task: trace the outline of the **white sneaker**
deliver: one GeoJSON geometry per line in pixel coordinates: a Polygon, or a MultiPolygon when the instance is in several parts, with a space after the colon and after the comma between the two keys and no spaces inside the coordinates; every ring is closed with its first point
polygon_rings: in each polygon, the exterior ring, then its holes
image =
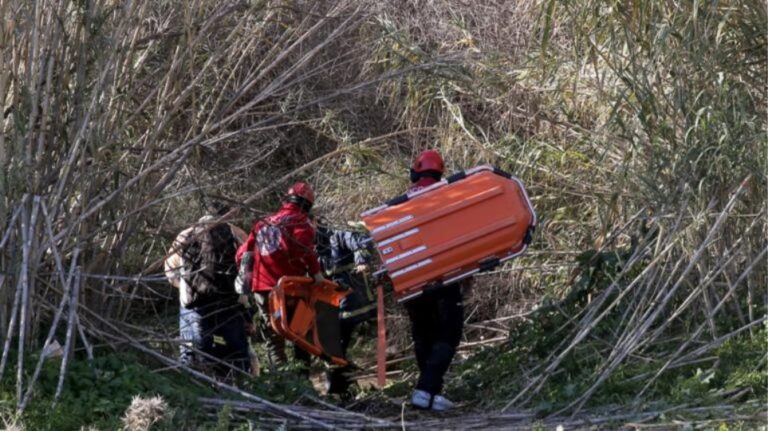
{"type": "Polygon", "coordinates": [[[428,392],[421,390],[415,390],[412,395],[411,404],[415,407],[421,409],[428,409],[431,407],[432,397],[428,392]]]}
{"type": "Polygon", "coordinates": [[[440,395],[435,395],[433,396],[427,392],[422,390],[416,390],[412,393],[411,404],[415,407],[421,409],[430,409],[436,411],[445,411],[454,407],[454,403],[440,395]]]}
{"type": "Polygon", "coordinates": [[[454,407],[454,403],[446,398],[438,394],[439,395],[434,395],[432,402],[432,410],[437,411],[444,411],[450,409],[454,407]]]}

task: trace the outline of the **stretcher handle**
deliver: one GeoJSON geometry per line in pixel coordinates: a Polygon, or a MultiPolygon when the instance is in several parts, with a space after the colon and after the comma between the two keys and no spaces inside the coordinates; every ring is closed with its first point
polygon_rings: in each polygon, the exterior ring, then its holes
{"type": "MultiPolygon", "coordinates": [[[[289,300],[294,299],[302,300],[310,309],[314,310],[317,299],[312,293],[317,293],[317,287],[312,278],[297,276],[285,276],[280,278],[277,285],[272,290],[269,295],[268,308],[269,306],[270,323],[275,332],[292,342],[298,347],[303,350],[339,366],[347,366],[350,362],[345,358],[328,355],[322,348],[319,339],[316,316],[314,315],[306,332],[300,333],[294,332],[291,328],[291,323],[299,316],[295,315],[289,321],[286,305],[289,300]],[[309,331],[313,332],[313,345],[304,338],[309,331]],[[286,284],[294,283],[289,290],[295,295],[286,295],[286,284]]],[[[336,289],[337,284],[328,279],[319,285],[321,289],[336,289]]]]}
{"type": "Polygon", "coordinates": [[[387,346],[386,339],[386,326],[384,310],[384,299],[383,284],[379,283],[377,286],[377,333],[378,337],[377,344],[377,383],[380,389],[386,385],[386,350],[387,346]]]}
{"type": "Polygon", "coordinates": [[[360,217],[369,216],[388,208],[394,206],[404,203],[415,197],[426,193],[430,191],[463,179],[478,173],[487,171],[518,183],[522,190],[529,207],[534,214],[534,226],[536,221],[535,213],[522,183],[520,180],[509,173],[497,167],[490,165],[482,165],[472,168],[454,173],[436,183],[415,192],[399,195],[387,201],[382,205],[363,212],[360,217]]]}

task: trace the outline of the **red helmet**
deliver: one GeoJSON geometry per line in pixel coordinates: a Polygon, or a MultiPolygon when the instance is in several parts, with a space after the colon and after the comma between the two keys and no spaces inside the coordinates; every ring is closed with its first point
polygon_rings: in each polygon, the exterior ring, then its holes
{"type": "Polygon", "coordinates": [[[287,193],[288,197],[295,196],[304,199],[311,204],[313,204],[315,199],[314,193],[312,188],[309,183],[303,181],[299,181],[292,185],[289,189],[287,193]]]}
{"type": "Polygon", "coordinates": [[[419,173],[427,171],[436,171],[442,174],[444,171],[444,163],[440,154],[434,150],[425,150],[418,155],[414,161],[412,168],[413,171],[419,173]]]}

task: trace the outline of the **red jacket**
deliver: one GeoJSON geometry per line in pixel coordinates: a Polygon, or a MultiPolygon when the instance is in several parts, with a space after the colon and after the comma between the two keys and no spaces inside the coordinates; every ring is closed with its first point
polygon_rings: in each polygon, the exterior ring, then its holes
{"type": "Polygon", "coordinates": [[[297,276],[312,275],[320,271],[320,265],[314,247],[315,230],[309,221],[306,213],[293,203],[284,203],[277,212],[261,220],[255,222],[247,239],[238,249],[236,256],[236,260],[239,267],[243,254],[247,251],[253,251],[253,265],[251,283],[252,292],[268,292],[274,287],[282,276],[297,276]]]}

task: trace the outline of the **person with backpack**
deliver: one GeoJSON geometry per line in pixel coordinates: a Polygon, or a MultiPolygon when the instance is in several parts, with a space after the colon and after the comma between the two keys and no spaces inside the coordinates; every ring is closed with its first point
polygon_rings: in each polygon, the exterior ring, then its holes
{"type": "MultiPolygon", "coordinates": [[[[415,408],[443,411],[453,407],[455,404],[440,394],[443,386],[443,378],[451,363],[462,336],[464,316],[463,309],[462,287],[468,286],[471,278],[426,292],[413,299],[408,300],[405,304],[411,325],[412,336],[417,363],[420,373],[411,401],[415,408]]],[[[426,150],[419,154],[413,163],[410,172],[411,187],[407,190],[409,196],[440,181],[444,172],[444,163],[440,154],[434,150],[426,150]]]]}
{"type": "MultiPolygon", "coordinates": [[[[269,361],[272,366],[284,364],[287,360],[285,349],[285,340],[271,328],[269,319],[268,300],[269,294],[282,276],[312,276],[317,283],[321,283],[324,279],[314,246],[315,230],[309,218],[309,214],[315,200],[314,192],[308,182],[300,181],[289,187],[281,206],[277,212],[255,222],[246,240],[237,251],[236,260],[243,274],[242,284],[238,283],[240,293],[252,293],[256,308],[257,331],[265,342],[269,361]]],[[[310,358],[309,354],[299,349],[295,349],[295,357],[308,365],[310,358]]]]}
{"type": "MultiPolygon", "coordinates": [[[[355,328],[361,323],[376,317],[376,296],[365,274],[369,271],[373,245],[368,235],[357,232],[331,228],[326,222],[319,221],[317,225],[316,248],[325,276],[351,292],[340,303],[340,338],[342,353],[346,355],[355,328]]],[[[327,374],[328,394],[348,395],[352,380],[349,375],[353,367],[349,365],[344,367],[333,367],[327,374]]]]}
{"type": "MultiPolygon", "coordinates": [[[[180,362],[186,365],[211,363],[210,357],[223,361],[246,372],[250,372],[251,360],[246,331],[246,312],[239,297],[234,288],[234,281],[237,274],[235,259],[236,250],[246,236],[245,232],[232,224],[216,223],[214,215],[205,215],[193,226],[183,231],[176,237],[164,263],[166,275],[170,283],[179,290],[180,310],[179,314],[180,336],[182,340],[180,347],[180,362]]],[[[226,373],[228,367],[216,366],[217,370],[226,373]]]]}

